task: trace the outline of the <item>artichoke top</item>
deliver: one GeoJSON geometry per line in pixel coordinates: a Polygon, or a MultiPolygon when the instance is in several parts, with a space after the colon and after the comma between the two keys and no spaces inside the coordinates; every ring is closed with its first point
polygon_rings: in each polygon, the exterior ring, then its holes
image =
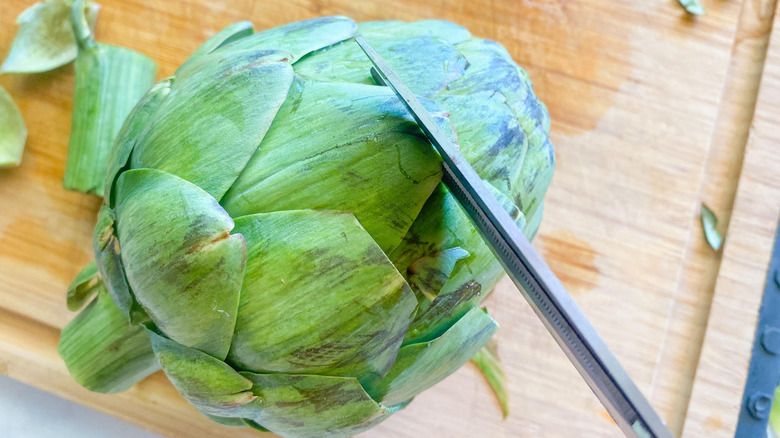
{"type": "Polygon", "coordinates": [[[106,392],[124,390],[160,366],[185,398],[209,418],[230,425],[248,425],[288,436],[345,436],[371,428],[470,359],[494,334],[498,326],[479,305],[503,272],[441,181],[441,161],[392,92],[372,81],[369,62],[352,39],[358,30],[397,70],[530,238],[541,220],[542,202],[555,163],[548,137],[549,119],[526,75],[499,44],[474,38],[460,26],[440,21],[408,23],[393,21],[357,24],[344,16],[303,21],[253,34],[250,23],[233,24],[207,41],[171,77],[155,85],[127,118],[109,158],[104,199],[94,237],[96,263],[81,274],[71,289],[73,307],[98,295],[64,331],[60,351],[76,380],[91,389],[106,392]]]}

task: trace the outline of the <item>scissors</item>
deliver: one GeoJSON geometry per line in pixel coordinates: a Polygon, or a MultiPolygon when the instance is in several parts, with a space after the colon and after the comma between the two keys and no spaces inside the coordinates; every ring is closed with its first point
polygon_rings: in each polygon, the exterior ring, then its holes
{"type": "Polygon", "coordinates": [[[521,293],[624,434],[628,437],[645,438],[672,438],[671,434],[662,420],[636,386],[560,282],[501,205],[483,184],[481,179],[461,154],[456,146],[439,128],[430,115],[384,59],[371,47],[361,34],[354,39],[374,65],[370,72],[377,82],[391,88],[411,114],[419,127],[441,156],[443,171],[442,180],[470,218],[521,293]]]}

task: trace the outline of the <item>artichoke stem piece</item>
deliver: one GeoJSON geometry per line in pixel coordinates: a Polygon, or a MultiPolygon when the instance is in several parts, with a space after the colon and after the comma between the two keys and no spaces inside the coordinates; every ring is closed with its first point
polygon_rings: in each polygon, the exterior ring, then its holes
{"type": "Polygon", "coordinates": [[[78,53],[75,65],[75,87],[71,131],[67,161],[63,185],[67,189],[103,195],[107,158],[116,137],[127,116],[154,82],[157,66],[153,60],[132,50],[95,42],[84,14],[83,2],[79,1],[73,4],[73,25],[78,45],[78,53]]]}

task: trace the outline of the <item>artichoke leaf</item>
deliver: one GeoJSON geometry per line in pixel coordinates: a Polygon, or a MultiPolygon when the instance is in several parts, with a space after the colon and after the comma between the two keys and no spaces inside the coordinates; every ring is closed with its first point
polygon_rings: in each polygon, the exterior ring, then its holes
{"type": "Polygon", "coordinates": [[[706,240],[712,249],[718,251],[722,245],[723,241],[723,237],[717,229],[718,219],[712,210],[706,205],[702,203],[701,206],[701,222],[706,240]]]}
{"type": "Polygon", "coordinates": [[[117,181],[116,227],[121,248],[121,258],[129,285],[135,297],[157,326],[167,337],[186,346],[199,349],[220,359],[225,358],[232,338],[246,256],[246,246],[242,235],[228,234],[233,228],[233,221],[214,198],[196,186],[176,176],[155,169],[134,169],[122,173],[117,181]]]}
{"type": "Polygon", "coordinates": [[[58,351],[72,376],[83,386],[93,391],[105,393],[121,392],[158,370],[159,366],[155,357],[146,331],[142,326],[129,324],[125,316],[102,286],[102,282],[97,282],[98,296],[72,320],[62,331],[58,351]]]}
{"type": "MultiPolygon", "coordinates": [[[[17,19],[17,23],[21,26],[0,69],[0,73],[38,73],[48,71],[66,64],[74,60],[78,51],[71,20],[71,5],[74,0],[47,0],[34,4],[20,14],[17,19]]],[[[84,11],[89,28],[94,28],[99,6],[93,3],[86,3],[84,11]]]]}
{"type": "Polygon", "coordinates": [[[219,200],[233,183],[264,137],[279,108],[286,98],[293,76],[292,66],[285,60],[289,55],[279,51],[244,50],[236,52],[215,53],[198,58],[177,73],[167,97],[157,110],[151,124],[136,141],[130,160],[132,168],[153,168],[162,170],[194,183],[219,200]]]}
{"type": "Polygon", "coordinates": [[[253,419],[272,432],[289,438],[349,437],[369,429],[383,421],[402,406],[387,407],[374,401],[355,378],[313,375],[291,374],[260,374],[248,372],[240,372],[253,383],[252,391],[263,400],[263,408],[258,418],[253,419]]]}
{"type": "Polygon", "coordinates": [[[128,167],[128,163],[137,139],[151,125],[157,111],[169,96],[173,78],[167,78],[154,85],[140,100],[136,107],[131,111],[119,132],[109,153],[107,160],[106,179],[104,183],[105,191],[105,204],[113,209],[115,197],[114,187],[117,176],[128,167]]]}
{"type": "Polygon", "coordinates": [[[11,97],[4,88],[0,87],[0,168],[16,166],[20,164],[27,135],[27,130],[21,114],[18,108],[11,97]]]}
{"type": "Polygon", "coordinates": [[[72,120],[67,161],[63,182],[63,186],[67,189],[93,193],[103,197],[106,177],[107,160],[115,140],[127,116],[154,83],[157,65],[153,60],[137,52],[121,47],[93,42],[79,51],[75,66],[75,85],[72,120]]]}
{"type": "Polygon", "coordinates": [[[221,360],[194,348],[186,347],[159,334],[152,327],[148,331],[154,353],[161,367],[171,382],[182,395],[186,399],[201,412],[210,416],[224,417],[226,421],[236,426],[236,422],[228,418],[256,417],[261,409],[264,401],[251,392],[252,382],[241,375],[221,360]]]}
{"type": "Polygon", "coordinates": [[[99,290],[104,289],[96,263],[92,261],[81,270],[70,284],[67,291],[67,306],[69,310],[76,311],[83,307],[85,303],[93,297],[99,290]]]}
{"type": "MultiPolygon", "coordinates": [[[[489,294],[504,272],[493,254],[449,190],[441,185],[429,200],[402,243],[390,256],[399,269],[406,269],[410,262],[426,254],[439,252],[448,248],[459,247],[469,252],[471,256],[458,262],[450,273],[434,301],[420,300],[418,313],[406,336],[405,344],[426,341],[438,336],[450,327],[452,323],[478,304],[489,294]]],[[[525,216],[509,198],[488,182],[482,181],[520,228],[529,236],[525,216]]]]}
{"type": "Polygon", "coordinates": [[[180,70],[190,62],[198,58],[209,54],[223,46],[235,41],[253,34],[254,30],[252,23],[248,21],[242,21],[229,25],[216,34],[211,37],[195,50],[185,62],[177,69],[180,70]]]}
{"type": "Polygon", "coordinates": [[[236,218],[236,231],[246,238],[248,262],[242,287],[235,337],[227,360],[238,368],[247,370],[292,373],[312,373],[355,377],[361,379],[384,374],[391,366],[407,328],[413,317],[417,302],[412,291],[386,256],[350,213],[327,211],[300,210],[258,214],[236,218]]]}
{"type": "Polygon", "coordinates": [[[410,286],[429,300],[433,301],[441,290],[454,269],[457,262],[468,257],[469,252],[459,247],[455,247],[430,255],[424,256],[411,263],[407,270],[410,286]]]}
{"type": "MultiPolygon", "coordinates": [[[[416,95],[429,97],[460,77],[466,68],[466,59],[451,45],[440,39],[428,36],[414,36],[398,38],[376,37],[366,34],[366,38],[377,51],[381,55],[387,59],[399,76],[416,95]]],[[[302,77],[311,79],[374,85],[375,81],[370,74],[371,63],[356,43],[345,43],[321,50],[295,64],[295,73],[302,77]]]]}
{"type": "Polygon", "coordinates": [[[706,14],[706,11],[698,0],[678,0],[680,4],[689,14],[696,15],[701,15],[706,14]]]}
{"type": "Polygon", "coordinates": [[[309,53],[322,48],[327,47],[354,36],[356,29],[356,23],[348,17],[331,16],[296,22],[266,30],[237,40],[220,48],[217,52],[226,52],[248,50],[279,50],[289,53],[292,57],[292,62],[296,62],[309,53]]]}
{"type": "Polygon", "coordinates": [[[148,315],[137,302],[131,292],[126,277],[124,267],[121,260],[119,244],[115,232],[113,211],[106,206],[102,206],[98,213],[98,217],[93,236],[93,250],[96,257],[95,261],[102,280],[113,300],[127,320],[134,324],[142,322],[148,319],[148,315]]]}
{"type": "MultiPolygon", "coordinates": [[[[440,104],[456,113],[467,110],[475,117],[481,115],[493,121],[487,114],[487,110],[500,116],[503,122],[493,126],[479,127],[469,126],[468,119],[456,116],[458,133],[465,128],[465,154],[480,153],[475,149],[480,147],[480,136],[496,151],[501,150],[504,143],[508,148],[506,152],[516,159],[517,155],[510,153],[513,149],[508,141],[513,139],[527,145],[522,156],[522,165],[515,171],[507,171],[507,182],[511,183],[511,197],[527,217],[531,216],[540,204],[552,177],[555,159],[552,147],[548,137],[549,127],[549,116],[545,107],[537,98],[525,73],[513,63],[504,49],[496,43],[488,40],[472,39],[457,46],[459,52],[466,57],[469,66],[461,77],[449,85],[436,99],[440,104]],[[496,107],[501,103],[508,107],[525,134],[526,139],[522,139],[513,127],[514,122],[496,107]],[[504,133],[501,126],[507,122],[506,138],[495,133],[504,133]],[[492,108],[481,107],[488,100],[492,108]],[[479,129],[485,132],[472,132],[479,129]],[[457,99],[452,96],[466,97],[457,99]]],[[[495,175],[491,172],[482,176],[506,191],[506,187],[496,182],[495,175]]],[[[500,169],[501,164],[497,162],[491,165],[500,169]]],[[[472,163],[481,168],[481,163],[472,163]]]]}
{"type": "Polygon", "coordinates": [[[493,390],[500,405],[504,420],[509,415],[508,400],[509,394],[506,381],[506,377],[497,352],[497,342],[492,338],[482,349],[478,351],[472,359],[472,361],[480,370],[493,390]]]}
{"type": "Polygon", "coordinates": [[[395,363],[389,373],[380,379],[364,383],[366,390],[375,399],[386,405],[394,405],[409,399],[432,386],[459,368],[475,355],[488,341],[498,328],[498,324],[482,309],[474,307],[440,336],[430,341],[407,345],[400,349],[395,363]]]}
{"type": "MultiPolygon", "coordinates": [[[[393,93],[386,87],[312,81],[295,82],[287,100],[260,146],[238,179],[222,200],[223,207],[234,217],[263,212],[299,209],[326,209],[352,212],[385,252],[399,243],[441,178],[441,160],[393,93]]],[[[439,113],[436,120],[447,129],[447,120],[439,113]]],[[[426,102],[429,111],[436,109],[431,102],[426,102]]]]}

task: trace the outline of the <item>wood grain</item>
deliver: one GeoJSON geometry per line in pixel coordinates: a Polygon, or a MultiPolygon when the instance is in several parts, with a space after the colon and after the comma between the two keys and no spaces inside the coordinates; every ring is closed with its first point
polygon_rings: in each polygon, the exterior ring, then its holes
{"type": "MultiPolygon", "coordinates": [[[[778,166],[778,153],[780,146],[780,38],[776,30],[772,36],[768,51],[746,152],[728,232],[703,346],[697,369],[683,437],[733,437],[735,432],[751,353],[752,345],[748,340],[754,337],[761,298],[764,290],[767,268],[780,214],[780,170],[778,166]]],[[[780,14],[774,17],[775,30],[780,28],[780,14]]]]}
{"type": "MultiPolygon", "coordinates": [[[[709,307],[709,294],[699,290],[718,270],[703,267],[695,280],[685,281],[694,253],[709,261],[698,224],[698,206],[714,181],[731,191],[735,185],[732,158],[741,155],[740,145],[721,139],[724,125],[738,123],[742,130],[750,118],[733,118],[745,105],[742,91],[724,92],[731,76],[744,74],[733,64],[747,1],[704,0],[708,15],[691,20],[674,1],[541,0],[443,1],[402,0],[389,7],[387,1],[311,0],[276,2],[184,0],[103,0],[97,32],[98,40],[139,50],[160,62],[160,78],[170,74],[199,43],[226,24],[247,18],[260,29],[322,15],[345,14],[358,20],[443,18],[458,22],[478,36],[498,40],[529,73],[553,120],[552,136],[558,165],[546,202],[546,216],[536,244],[626,368],[677,435],[682,429],[689,387],[698,356],[689,352],[699,341],[709,307]]],[[[90,236],[99,199],[61,189],[69,129],[73,80],[70,66],[39,76],[0,76],[0,82],[18,102],[31,134],[20,168],[0,171],[0,372],[169,436],[250,436],[250,432],[222,428],[197,415],[159,373],[119,396],[91,394],[72,381],[55,352],[58,330],[74,315],[64,307],[65,285],[91,257],[90,236]]],[[[504,421],[481,376],[469,365],[419,397],[407,408],[364,436],[370,437],[467,436],[511,437],[619,437],[618,430],[511,283],[503,280],[487,304],[503,328],[498,332],[499,352],[508,370],[511,415],[504,421]]],[[[8,49],[15,30],[12,19],[33,0],[0,1],[0,50],[8,49]]],[[[761,59],[745,60],[748,70],[761,59]]],[[[748,90],[756,78],[744,78],[748,90]]],[[[738,403],[736,393],[723,398],[738,403]]]]}

